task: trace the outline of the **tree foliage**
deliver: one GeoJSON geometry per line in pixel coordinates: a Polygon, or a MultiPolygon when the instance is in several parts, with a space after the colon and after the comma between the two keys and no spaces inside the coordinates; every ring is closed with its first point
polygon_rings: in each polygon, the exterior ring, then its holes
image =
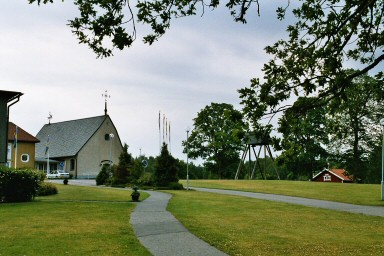
{"type": "Polygon", "coordinates": [[[243,146],[242,139],[247,128],[247,125],[243,122],[243,117],[240,111],[234,109],[232,105],[224,103],[211,103],[211,105],[207,106],[199,112],[196,118],[194,118],[194,128],[189,137],[187,143],[185,140],[183,143],[185,154],[187,151],[187,144],[188,146],[188,156],[192,158],[192,159],[201,158],[205,160],[205,166],[212,170],[217,174],[219,178],[226,177],[231,174],[225,174],[225,169],[235,162],[239,163],[239,153],[243,146]]]}
{"type": "MultiPolygon", "coordinates": [[[[170,27],[172,20],[177,18],[196,15],[199,8],[202,14],[206,9],[216,9],[221,1],[217,0],[204,1],[206,0],[138,0],[136,6],[129,0],[74,0],[74,4],[79,8],[80,16],[70,20],[68,25],[72,28],[72,32],[76,35],[80,43],[86,44],[96,53],[98,57],[107,57],[112,55],[115,48],[122,50],[131,46],[136,39],[136,22],[150,26],[151,32],[142,38],[145,43],[151,44],[160,38],[170,27]]],[[[246,22],[245,15],[252,3],[258,3],[258,0],[230,0],[225,4],[236,21],[246,22]]],[[[30,4],[34,3],[41,4],[53,3],[55,0],[29,0],[30,4]]]]}
{"type": "MultiPolygon", "coordinates": [[[[261,83],[256,79],[257,84],[260,89],[259,103],[264,105],[272,112],[277,110],[282,102],[290,98],[292,93],[306,95],[314,93],[320,98],[328,100],[342,95],[353,79],[376,67],[384,58],[383,48],[384,42],[383,28],[384,0],[305,0],[296,8],[291,11],[296,19],[295,23],[287,27],[289,39],[277,41],[274,45],[266,47],[266,52],[274,56],[264,67],[265,82],[261,83]],[[363,65],[359,71],[349,74],[345,72],[344,62],[351,60],[363,65]]],[[[164,34],[170,27],[171,21],[177,18],[199,14],[204,14],[205,9],[215,10],[220,4],[220,0],[139,0],[135,6],[128,0],[75,0],[74,4],[78,7],[81,15],[68,22],[80,43],[86,44],[100,57],[112,56],[113,49],[124,49],[131,46],[136,39],[136,21],[150,26],[151,30],[149,35],[144,36],[144,42],[151,44],[164,34]]],[[[235,21],[246,23],[246,16],[249,10],[256,8],[259,13],[259,0],[226,0],[225,4],[235,21]]],[[[288,0],[276,9],[278,19],[284,19],[286,12],[290,10],[290,1],[288,0]]],[[[55,0],[29,0],[30,4],[35,3],[39,4],[53,3],[55,0]]],[[[378,78],[383,79],[383,72],[378,72],[378,78]]]]}
{"type": "MultiPolygon", "coordinates": [[[[330,112],[328,117],[330,141],[329,150],[334,160],[342,163],[355,178],[364,180],[367,174],[368,164],[369,160],[374,151],[378,143],[380,146],[381,136],[381,129],[379,121],[383,116],[384,108],[384,87],[381,81],[367,75],[360,76],[352,81],[352,86],[346,88],[345,97],[331,101],[330,104],[330,112]]],[[[354,72],[352,69],[348,72],[354,72]]]]}
{"type": "Polygon", "coordinates": [[[160,154],[156,159],[154,176],[153,177],[155,185],[159,187],[167,187],[172,183],[176,183],[179,181],[178,174],[179,170],[179,166],[177,161],[169,152],[167,146],[167,144],[163,143],[160,154]]]}
{"type": "MultiPolygon", "coordinates": [[[[281,40],[270,46],[266,47],[266,52],[274,57],[264,65],[263,70],[265,74],[264,80],[253,79],[250,86],[252,90],[247,92],[243,90],[242,93],[251,93],[256,90],[257,96],[253,105],[257,107],[258,114],[274,113],[293,106],[287,100],[291,99],[292,95],[301,96],[315,96],[319,100],[300,106],[300,111],[323,105],[335,98],[344,97],[346,88],[351,87],[353,79],[362,75],[376,67],[384,58],[383,48],[384,44],[383,20],[384,8],[384,0],[356,0],[352,1],[338,0],[307,0],[300,6],[292,11],[296,19],[295,24],[289,25],[287,29],[289,39],[281,40]],[[347,61],[360,65],[362,69],[348,72],[344,66],[347,61]]],[[[283,19],[287,8],[278,8],[278,17],[283,19]]],[[[384,79],[381,71],[376,74],[378,79],[384,79]]]]}
{"type": "MultiPolygon", "coordinates": [[[[328,143],[328,135],[326,127],[326,110],[323,108],[317,108],[308,111],[304,114],[299,114],[293,109],[289,109],[285,112],[283,117],[279,121],[279,126],[278,130],[282,135],[279,147],[283,150],[280,156],[276,159],[278,164],[283,166],[293,174],[292,177],[297,177],[304,176],[311,177],[313,172],[315,172],[323,168],[326,164],[327,153],[326,146],[328,143]]],[[[310,104],[310,101],[315,100],[314,98],[299,98],[295,103],[296,105],[301,104],[310,104]]]]}
{"type": "MultiPolygon", "coordinates": [[[[367,75],[353,79],[351,86],[345,89],[344,97],[331,100],[323,108],[319,107],[302,112],[295,111],[301,107],[297,104],[309,105],[318,98],[298,98],[293,107],[285,111],[284,115],[280,118],[278,130],[282,135],[278,147],[282,152],[277,161],[293,174],[292,177],[311,177],[312,172],[317,172],[327,166],[345,168],[357,181],[377,181],[377,163],[377,149],[380,145],[382,130],[379,123],[384,111],[384,88],[381,81],[367,75]]],[[[349,70],[350,74],[355,70],[349,70]]]]}

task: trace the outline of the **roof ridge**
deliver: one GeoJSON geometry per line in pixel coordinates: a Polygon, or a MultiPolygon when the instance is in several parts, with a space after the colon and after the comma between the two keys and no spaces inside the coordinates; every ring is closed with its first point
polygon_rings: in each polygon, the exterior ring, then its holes
{"type": "Polygon", "coordinates": [[[104,117],[106,117],[109,115],[101,115],[99,116],[89,117],[77,119],[63,121],[52,123],[52,122],[48,124],[44,124],[47,125],[60,124],[68,122],[79,121],[89,119],[104,117]]]}
{"type": "Polygon", "coordinates": [[[75,156],[94,133],[99,129],[103,122],[110,117],[107,115],[99,115],[101,116],[90,117],[79,119],[65,121],[56,123],[46,124],[42,127],[36,136],[41,142],[37,144],[35,152],[37,157],[43,157],[46,148],[45,141],[49,141],[50,157],[75,156]]]}

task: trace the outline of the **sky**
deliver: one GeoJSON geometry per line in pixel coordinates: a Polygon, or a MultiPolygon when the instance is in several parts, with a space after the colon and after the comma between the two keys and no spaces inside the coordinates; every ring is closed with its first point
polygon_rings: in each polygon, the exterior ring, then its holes
{"type": "MultiPolygon", "coordinates": [[[[80,45],[66,23],[77,15],[77,8],[69,1],[57,1],[53,4],[38,6],[28,4],[26,0],[0,0],[0,90],[17,91],[24,94],[18,103],[10,108],[10,120],[34,136],[48,122],[47,115],[52,114],[52,123],[104,115],[104,99],[101,95],[107,90],[109,95],[108,102],[108,112],[118,131],[121,141],[129,145],[129,152],[136,157],[141,153],[148,156],[157,156],[159,152],[159,139],[158,118],[159,112],[167,118],[171,128],[171,141],[169,148],[173,156],[182,160],[186,160],[181,143],[187,137],[186,128],[193,128],[193,120],[201,109],[213,102],[233,104],[236,109],[241,109],[238,89],[248,86],[251,78],[262,77],[261,67],[271,58],[264,52],[263,48],[286,36],[285,31],[287,21],[281,22],[277,20],[271,1],[262,1],[261,6],[261,16],[257,16],[256,7],[249,13],[247,25],[234,22],[227,8],[222,8],[212,12],[206,9],[204,15],[173,20],[170,30],[157,42],[150,46],[142,43],[140,38],[145,30],[140,24],[137,29],[139,36],[131,48],[121,51],[115,51],[113,57],[100,59],[85,45],[80,45]]],[[[283,0],[279,0],[272,4],[287,3],[283,0]]]]}

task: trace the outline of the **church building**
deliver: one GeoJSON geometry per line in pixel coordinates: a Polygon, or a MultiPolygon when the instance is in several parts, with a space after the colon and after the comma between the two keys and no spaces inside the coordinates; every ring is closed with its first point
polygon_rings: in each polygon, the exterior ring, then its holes
{"type": "Polygon", "coordinates": [[[58,170],[62,170],[69,173],[72,178],[95,178],[100,171],[103,164],[118,164],[118,160],[123,148],[118,132],[109,115],[105,111],[105,115],[75,120],[45,124],[35,137],[41,141],[36,144],[36,168],[42,170],[52,172],[58,170]]]}

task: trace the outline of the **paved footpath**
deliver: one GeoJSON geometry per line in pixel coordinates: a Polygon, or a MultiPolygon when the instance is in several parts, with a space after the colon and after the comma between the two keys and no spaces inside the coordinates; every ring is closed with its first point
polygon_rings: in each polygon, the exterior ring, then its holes
{"type": "Polygon", "coordinates": [[[166,209],[168,202],[172,195],[166,193],[151,191],[144,191],[150,194],[150,197],[139,203],[131,214],[131,223],[136,235],[141,243],[155,256],[170,256],[174,255],[183,256],[198,256],[202,255],[209,256],[220,256],[227,255],[218,250],[192,234],[169,212],[166,209]]]}
{"type": "MultiPolygon", "coordinates": [[[[145,247],[155,256],[214,256],[225,256],[226,254],[211,246],[199,238],[190,233],[172,214],[166,210],[171,195],[166,193],[151,191],[144,191],[150,194],[149,198],[137,204],[130,217],[130,222],[136,235],[141,243],[145,247]]],[[[88,180],[75,179],[69,180],[69,184],[83,186],[96,186],[95,180],[88,180]]],[[[62,184],[62,180],[49,180],[50,182],[62,184]]]]}
{"type": "Polygon", "coordinates": [[[329,209],[332,210],[349,212],[353,213],[384,217],[384,207],[380,206],[366,206],[335,202],[322,200],[310,199],[298,197],[280,195],[260,193],[229,190],[214,189],[202,188],[192,188],[195,190],[204,192],[217,193],[221,194],[241,196],[259,199],[273,201],[281,202],[319,208],[329,209]]]}

